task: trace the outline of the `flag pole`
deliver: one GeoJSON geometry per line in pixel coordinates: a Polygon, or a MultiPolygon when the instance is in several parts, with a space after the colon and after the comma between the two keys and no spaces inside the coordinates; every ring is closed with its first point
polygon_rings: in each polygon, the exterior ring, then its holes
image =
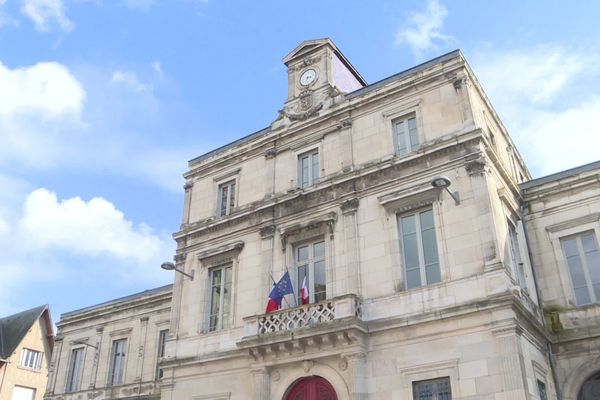
{"type": "MultiPolygon", "coordinates": [[[[293,297],[294,299],[295,308],[296,306],[297,308],[298,304],[297,298],[295,292],[293,297]]],[[[286,264],[285,266],[286,272],[289,274],[288,266],[286,264]]],[[[293,291],[293,286],[292,289],[293,291]]]]}
{"type": "MultiPolygon", "coordinates": [[[[289,303],[285,297],[286,296],[283,296],[283,300],[284,300],[288,307],[288,308],[292,308],[291,307],[289,303]]],[[[272,278],[272,274],[269,273],[269,277],[270,277],[274,285],[278,284],[275,282],[273,276],[272,278]]],[[[286,271],[287,273],[287,269],[286,267],[286,271]]],[[[294,296],[295,298],[295,294],[294,292],[294,296]]]]}

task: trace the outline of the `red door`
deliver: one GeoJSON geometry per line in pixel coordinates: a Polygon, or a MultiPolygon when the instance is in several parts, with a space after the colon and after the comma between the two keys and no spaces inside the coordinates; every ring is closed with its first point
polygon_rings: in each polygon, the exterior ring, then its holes
{"type": "Polygon", "coordinates": [[[328,381],[321,377],[317,376],[313,376],[311,377],[303,378],[297,381],[293,386],[286,397],[286,400],[337,400],[337,396],[334,389],[328,381]]]}

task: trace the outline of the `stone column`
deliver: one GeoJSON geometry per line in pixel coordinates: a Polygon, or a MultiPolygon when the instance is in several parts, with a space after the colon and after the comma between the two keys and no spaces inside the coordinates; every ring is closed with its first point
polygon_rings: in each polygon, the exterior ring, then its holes
{"type": "Polygon", "coordinates": [[[361,292],[360,265],[357,219],[357,213],[359,202],[359,198],[353,198],[342,203],[341,207],[344,218],[344,240],[345,268],[346,271],[345,278],[346,283],[345,287],[346,291],[339,294],[353,293],[360,296],[361,292]]]}
{"type": "Polygon", "coordinates": [[[59,371],[60,361],[61,354],[63,345],[63,339],[60,335],[55,338],[55,345],[54,350],[49,368],[48,381],[47,389],[45,395],[50,395],[54,394],[57,378],[57,372],[59,371]]]}
{"type": "Polygon", "coordinates": [[[183,185],[184,191],[184,204],[182,216],[182,228],[188,224],[189,224],[189,215],[191,203],[192,192],[193,184],[190,182],[186,182],[184,186],[183,185]]]}
{"type": "Polygon", "coordinates": [[[367,373],[366,354],[362,352],[344,355],[340,362],[340,369],[342,370],[346,369],[347,382],[351,400],[365,400],[368,398],[367,379],[367,373]]]}
{"type": "Polygon", "coordinates": [[[340,121],[338,125],[338,129],[340,129],[340,150],[342,165],[342,169],[345,171],[350,170],[353,164],[352,131],[352,119],[349,117],[340,121]]]}
{"type": "Polygon", "coordinates": [[[257,400],[270,399],[270,378],[269,371],[265,368],[260,368],[251,371],[254,379],[254,394],[253,399],[257,400]]]}

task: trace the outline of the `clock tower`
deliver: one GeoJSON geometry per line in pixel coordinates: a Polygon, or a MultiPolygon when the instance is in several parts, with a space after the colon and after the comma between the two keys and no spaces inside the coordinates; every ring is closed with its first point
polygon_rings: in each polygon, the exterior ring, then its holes
{"type": "Polygon", "coordinates": [[[280,111],[280,117],[291,121],[308,119],[339,101],[342,95],[364,87],[368,84],[329,38],[305,41],[284,58],[283,61],[288,68],[288,96],[283,110],[280,111]]]}

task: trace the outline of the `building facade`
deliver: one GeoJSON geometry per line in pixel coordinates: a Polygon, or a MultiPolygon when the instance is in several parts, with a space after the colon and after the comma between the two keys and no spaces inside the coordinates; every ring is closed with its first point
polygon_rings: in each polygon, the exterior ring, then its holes
{"type": "Polygon", "coordinates": [[[531,176],[462,54],[457,50],[369,86],[330,39],[305,41],[283,60],[288,69],[288,97],[277,119],[267,128],[190,161],[186,179],[183,224],[174,236],[177,243],[176,264],[195,279],[178,275],[174,283],[173,308],[162,389],[163,399],[498,399],[556,398],[543,318],[540,310],[520,216],[520,184],[531,176]],[[288,271],[296,294],[288,297],[280,311],[265,315],[266,300],[272,284],[288,271]],[[301,306],[297,293],[306,280],[310,303],[301,306]],[[431,184],[437,176],[436,184],[452,183],[448,192],[431,184]]]}
{"type": "Polygon", "coordinates": [[[534,180],[460,50],[455,51],[369,85],[329,38],[303,42],[283,60],[288,70],[288,97],[277,118],[266,128],[190,161],[186,179],[182,224],[174,236],[177,243],[175,267],[179,270],[172,285],[62,315],[46,400],[155,398],[185,400],[347,400],[447,400],[451,399],[538,400],[590,400],[600,398],[600,245],[600,162],[534,180]],[[276,312],[266,313],[267,298],[275,283],[287,274],[293,289],[276,312]]]}
{"type": "Polygon", "coordinates": [[[55,350],[51,365],[47,388],[43,399],[49,400],[114,399],[160,399],[159,383],[162,371],[157,364],[158,360],[164,353],[164,345],[168,334],[171,299],[171,285],[166,286],[63,314],[57,325],[58,331],[55,350]]]}
{"type": "Polygon", "coordinates": [[[0,319],[0,400],[42,400],[47,382],[49,365],[54,345],[54,336],[53,327],[48,306],[44,305],[9,316],[0,319]]]}
{"type": "Polygon", "coordinates": [[[598,241],[600,237],[600,161],[521,184],[524,198],[524,218],[527,228],[529,247],[535,262],[542,307],[546,316],[550,347],[561,398],[565,400],[587,400],[600,398],[600,254],[598,241]]]}

